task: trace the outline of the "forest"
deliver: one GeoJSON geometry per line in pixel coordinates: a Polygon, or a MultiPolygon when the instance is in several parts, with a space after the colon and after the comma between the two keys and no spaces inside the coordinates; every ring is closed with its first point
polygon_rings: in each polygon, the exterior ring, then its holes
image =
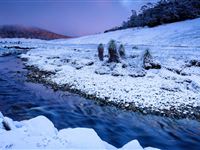
{"type": "Polygon", "coordinates": [[[189,19],[192,19],[200,17],[200,0],[160,0],[159,2],[154,4],[150,3],[148,3],[145,5],[143,5],[138,13],[134,10],[132,10],[132,14],[128,19],[128,21],[124,21],[120,27],[115,27],[111,29],[104,31],[106,32],[136,27],[145,27],[143,26],[154,27],[163,24],[171,23],[175,22],[182,21],[189,19]]]}

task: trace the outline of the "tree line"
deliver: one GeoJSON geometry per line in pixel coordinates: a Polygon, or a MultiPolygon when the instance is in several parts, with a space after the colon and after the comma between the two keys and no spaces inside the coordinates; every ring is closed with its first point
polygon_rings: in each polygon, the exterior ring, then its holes
{"type": "Polygon", "coordinates": [[[192,19],[200,17],[200,0],[160,0],[159,2],[154,4],[150,3],[145,4],[147,5],[142,6],[138,14],[135,10],[132,10],[132,15],[129,17],[128,21],[124,21],[120,27],[116,27],[109,30],[104,31],[106,32],[113,31],[123,29],[137,27],[145,27],[143,26],[154,27],[163,24],[172,23],[174,22],[183,21],[188,19],[192,19]]]}

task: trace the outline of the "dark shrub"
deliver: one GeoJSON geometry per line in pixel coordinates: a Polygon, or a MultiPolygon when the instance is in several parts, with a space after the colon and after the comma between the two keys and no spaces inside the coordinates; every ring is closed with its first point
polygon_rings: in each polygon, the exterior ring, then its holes
{"type": "Polygon", "coordinates": [[[98,56],[100,61],[103,61],[104,59],[104,48],[103,44],[99,44],[98,47],[98,56]]]}
{"type": "Polygon", "coordinates": [[[191,60],[189,63],[188,67],[194,66],[199,67],[200,67],[200,60],[191,60]]]}
{"type": "Polygon", "coordinates": [[[108,62],[114,62],[119,63],[120,62],[119,55],[117,51],[117,46],[115,41],[113,40],[111,40],[108,45],[108,48],[109,58],[108,62]]]}
{"type": "Polygon", "coordinates": [[[119,54],[121,58],[125,58],[125,49],[123,45],[124,44],[120,44],[119,48],[118,52],[119,50],[119,54]]]}

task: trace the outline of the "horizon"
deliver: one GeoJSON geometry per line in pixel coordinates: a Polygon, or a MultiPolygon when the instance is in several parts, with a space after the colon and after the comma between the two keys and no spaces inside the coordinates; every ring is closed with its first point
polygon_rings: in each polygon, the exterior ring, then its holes
{"type": "Polygon", "coordinates": [[[112,0],[108,1],[104,0],[93,1],[89,0],[83,1],[78,0],[74,1],[69,0],[67,1],[61,0],[57,1],[51,0],[33,1],[29,1],[19,0],[21,1],[13,0],[0,1],[0,25],[18,25],[26,27],[35,27],[43,29],[60,34],[68,36],[81,36],[93,34],[101,33],[108,29],[121,25],[123,21],[126,21],[131,14],[131,10],[139,10],[141,6],[149,2],[155,3],[159,0],[136,0],[132,1],[128,0],[112,0]]]}

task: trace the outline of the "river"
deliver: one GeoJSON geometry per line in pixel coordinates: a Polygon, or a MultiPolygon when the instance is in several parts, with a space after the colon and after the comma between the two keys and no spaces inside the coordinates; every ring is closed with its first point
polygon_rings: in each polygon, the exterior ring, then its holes
{"type": "Polygon", "coordinates": [[[177,150],[188,149],[193,149],[191,150],[199,149],[200,145],[200,122],[194,120],[184,119],[179,120],[151,115],[145,115],[138,113],[121,110],[117,108],[109,106],[103,106],[96,103],[95,101],[86,99],[76,94],[60,91],[54,91],[49,87],[39,84],[28,82],[26,77],[27,71],[24,67],[23,62],[15,56],[8,56],[4,57],[0,57],[0,111],[6,116],[18,121],[35,117],[39,115],[44,115],[50,119],[58,129],[80,127],[89,128],[93,128],[103,140],[117,147],[121,147],[133,139],[137,139],[143,147],[151,146],[163,149],[177,150]]]}

